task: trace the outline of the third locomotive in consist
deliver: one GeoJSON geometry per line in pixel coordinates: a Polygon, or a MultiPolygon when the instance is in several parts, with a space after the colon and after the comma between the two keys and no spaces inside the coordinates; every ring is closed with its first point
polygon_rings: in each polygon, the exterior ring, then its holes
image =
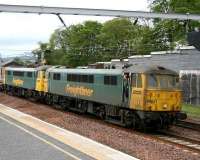
{"type": "Polygon", "coordinates": [[[173,124],[174,121],[178,119],[185,119],[186,115],[181,112],[181,91],[177,86],[178,75],[174,72],[163,67],[155,66],[154,67],[134,66],[124,69],[67,69],[59,67],[42,66],[37,68],[13,68],[9,67],[5,69],[4,86],[4,90],[8,93],[19,96],[30,97],[44,101],[48,104],[59,106],[59,107],[84,113],[90,113],[100,117],[105,120],[114,123],[129,127],[138,128],[145,128],[150,127],[163,128],[173,124]]]}

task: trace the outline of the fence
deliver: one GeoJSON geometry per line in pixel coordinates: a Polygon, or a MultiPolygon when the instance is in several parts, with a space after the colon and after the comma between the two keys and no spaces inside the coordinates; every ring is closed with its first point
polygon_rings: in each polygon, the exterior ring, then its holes
{"type": "Polygon", "coordinates": [[[179,76],[180,74],[180,81],[181,87],[183,91],[183,101],[186,103],[190,104],[199,105],[200,103],[200,70],[181,70],[179,76]]]}

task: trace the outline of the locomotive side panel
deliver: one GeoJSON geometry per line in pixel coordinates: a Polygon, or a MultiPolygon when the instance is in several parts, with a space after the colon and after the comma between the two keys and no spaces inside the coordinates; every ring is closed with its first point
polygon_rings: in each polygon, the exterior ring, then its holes
{"type": "Polygon", "coordinates": [[[5,76],[5,84],[12,86],[19,87],[27,89],[31,89],[33,90],[35,89],[36,81],[36,71],[30,70],[32,69],[28,70],[29,69],[24,70],[24,71],[20,69],[18,70],[19,69],[12,70],[6,69],[5,76]]]}
{"type": "Polygon", "coordinates": [[[49,81],[48,83],[49,87],[49,92],[55,94],[71,97],[79,99],[91,101],[101,103],[112,105],[120,106],[122,103],[122,79],[121,75],[117,75],[91,74],[84,74],[82,73],[78,74],[76,73],[50,72],[49,81]]]}

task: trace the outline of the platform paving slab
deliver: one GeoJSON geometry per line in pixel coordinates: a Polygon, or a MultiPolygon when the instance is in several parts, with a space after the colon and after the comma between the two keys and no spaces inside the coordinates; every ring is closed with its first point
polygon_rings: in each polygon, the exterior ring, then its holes
{"type": "Polygon", "coordinates": [[[0,116],[0,160],[76,160],[81,159],[88,160],[93,158],[88,157],[85,155],[80,155],[79,151],[78,151],[71,153],[69,149],[64,151],[63,153],[61,148],[57,146],[48,139],[38,138],[40,136],[34,136],[35,132],[31,134],[20,128],[13,120],[9,120],[1,115],[0,116]]]}
{"type": "MultiPolygon", "coordinates": [[[[3,131],[4,133],[0,133],[0,137],[4,138],[3,137],[7,136],[4,141],[1,141],[5,143],[14,141],[14,144],[19,144],[19,146],[25,146],[22,148],[27,149],[25,153],[29,153],[28,149],[29,147],[38,148],[38,150],[33,151],[34,155],[47,156],[55,160],[57,159],[53,158],[59,154],[58,158],[59,160],[66,159],[85,159],[85,160],[89,159],[110,160],[136,160],[138,159],[131,156],[107,146],[80,135],[48,123],[34,117],[8,107],[4,105],[0,104],[0,126],[0,131],[5,129],[12,128],[11,130],[3,131]],[[18,133],[20,135],[16,136],[11,135],[12,139],[9,140],[8,134],[5,133],[18,133]],[[24,134],[26,138],[21,142],[18,136],[22,138],[24,134]],[[50,154],[50,148],[53,151],[50,154]],[[45,147],[46,144],[49,147],[45,147]],[[11,125],[15,128],[10,127],[11,125]],[[44,147],[46,149],[43,151],[44,147]],[[59,157],[60,156],[65,156],[63,157],[59,157]]],[[[0,156],[7,153],[3,152],[0,152],[0,156]]],[[[4,149],[9,150],[10,146],[4,149]]],[[[13,145],[14,148],[18,146],[13,145]]],[[[0,158],[0,160],[5,160],[3,159],[0,158]]],[[[15,153],[20,153],[16,151],[15,153]]],[[[20,150],[20,147],[17,148],[20,150]]],[[[42,158],[45,159],[45,157],[42,158]]]]}

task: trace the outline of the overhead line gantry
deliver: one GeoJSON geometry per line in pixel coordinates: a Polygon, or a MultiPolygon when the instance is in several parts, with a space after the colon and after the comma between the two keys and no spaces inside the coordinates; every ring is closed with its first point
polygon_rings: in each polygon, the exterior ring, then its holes
{"type": "Polygon", "coordinates": [[[169,19],[188,20],[200,20],[200,15],[196,14],[192,14],[186,13],[187,14],[167,13],[156,13],[152,12],[136,11],[119,10],[101,9],[80,8],[58,7],[38,6],[34,6],[16,5],[12,5],[0,4],[0,12],[27,13],[45,14],[68,15],[77,15],[96,16],[102,16],[121,17],[125,17],[144,18],[154,18],[169,19]]]}

